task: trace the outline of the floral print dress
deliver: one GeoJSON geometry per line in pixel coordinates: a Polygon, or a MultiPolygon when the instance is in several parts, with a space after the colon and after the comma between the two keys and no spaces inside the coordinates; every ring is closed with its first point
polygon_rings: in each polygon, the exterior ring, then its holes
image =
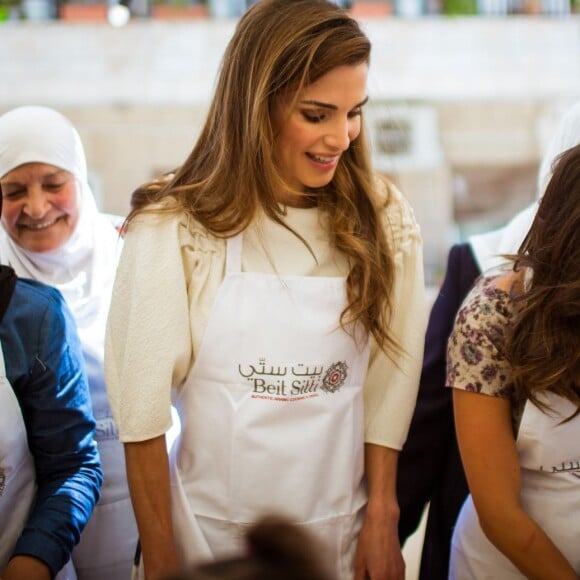
{"type": "Polygon", "coordinates": [[[505,355],[505,340],[516,311],[516,303],[510,293],[498,287],[495,283],[497,276],[492,277],[480,277],[464,301],[457,315],[452,333],[448,341],[446,386],[491,396],[511,399],[512,407],[512,421],[515,437],[525,402],[517,398],[514,385],[511,379],[510,367],[505,355]]]}

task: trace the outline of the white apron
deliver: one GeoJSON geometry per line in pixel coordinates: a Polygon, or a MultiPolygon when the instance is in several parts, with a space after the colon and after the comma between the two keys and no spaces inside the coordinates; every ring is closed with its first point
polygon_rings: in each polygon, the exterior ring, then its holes
{"type": "MultiPolygon", "coordinates": [[[[518,434],[516,445],[520,461],[522,482],[520,496],[523,509],[536,521],[572,565],[576,573],[580,574],[580,416],[566,423],[559,424],[563,418],[569,417],[576,409],[570,402],[552,393],[545,393],[542,398],[553,409],[547,414],[528,401],[525,406],[518,434]]],[[[460,513],[453,537],[451,553],[450,578],[459,580],[474,579],[521,580],[525,576],[484,536],[470,495],[460,513]]]]}
{"type": "Polygon", "coordinates": [[[104,476],[104,480],[100,499],[95,508],[87,525],[82,533],[80,542],[73,551],[73,560],[79,580],[128,580],[131,576],[134,555],[138,540],[138,534],[127,482],[123,444],[119,440],[118,429],[109,406],[104,379],[101,352],[94,352],[83,346],[84,361],[89,383],[93,411],[96,423],[95,438],[97,443],[104,476]]]}
{"type": "MultiPolygon", "coordinates": [[[[7,564],[22,530],[28,517],[35,498],[36,490],[34,461],[28,447],[27,434],[19,403],[6,375],[3,352],[0,344],[0,573],[7,564]]],[[[77,580],[70,561],[57,576],[54,580],[77,580]]]]}
{"type": "Polygon", "coordinates": [[[352,563],[367,497],[364,481],[363,385],[367,370],[369,353],[368,339],[362,332],[356,341],[341,329],[338,322],[346,300],[345,279],[241,273],[242,238],[241,234],[227,241],[226,275],[216,297],[197,359],[176,401],[183,429],[171,452],[172,504],[177,549],[184,565],[241,552],[246,527],[266,512],[284,513],[305,526],[325,544],[337,578],[352,578],[352,563]]]}

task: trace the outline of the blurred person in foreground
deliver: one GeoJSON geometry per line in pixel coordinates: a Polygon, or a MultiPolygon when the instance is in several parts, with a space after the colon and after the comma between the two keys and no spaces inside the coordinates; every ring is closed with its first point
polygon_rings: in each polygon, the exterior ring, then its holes
{"type": "Polygon", "coordinates": [[[245,535],[245,554],[232,558],[198,565],[188,572],[173,576],[167,580],[318,580],[334,580],[334,576],[324,567],[321,555],[323,548],[314,536],[301,527],[282,517],[269,516],[261,519],[255,524],[249,527],[245,535]]]}

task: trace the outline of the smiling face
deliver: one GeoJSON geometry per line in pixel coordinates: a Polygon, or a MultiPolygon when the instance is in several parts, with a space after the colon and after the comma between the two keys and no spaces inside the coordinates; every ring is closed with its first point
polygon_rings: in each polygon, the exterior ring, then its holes
{"type": "Polygon", "coordinates": [[[2,216],[1,220],[10,237],[25,250],[36,252],[45,252],[54,250],[62,246],[71,236],[78,221],[79,209],[76,182],[72,174],[55,166],[39,163],[27,163],[16,168],[0,178],[0,184],[3,199],[2,216]]]}
{"type": "MultiPolygon", "coordinates": [[[[299,191],[303,191],[307,188],[319,188],[325,186],[332,180],[342,153],[347,150],[351,142],[357,138],[361,129],[361,109],[366,101],[366,89],[368,66],[365,62],[354,66],[342,66],[335,68],[304,89],[292,106],[292,95],[275,103],[272,112],[272,123],[276,140],[275,161],[282,176],[289,186],[299,191]]],[[[300,196],[292,199],[280,199],[279,201],[288,205],[302,205],[300,196]]]]}

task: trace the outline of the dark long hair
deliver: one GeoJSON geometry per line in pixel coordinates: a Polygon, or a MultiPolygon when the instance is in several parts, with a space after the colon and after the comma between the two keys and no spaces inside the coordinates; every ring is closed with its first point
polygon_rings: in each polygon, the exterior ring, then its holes
{"type": "Polygon", "coordinates": [[[538,400],[538,394],[549,390],[569,400],[576,405],[578,414],[580,405],[580,144],[560,155],[555,165],[554,171],[529,232],[522,244],[515,259],[515,268],[528,267],[532,273],[531,281],[520,298],[522,307],[517,316],[507,343],[507,354],[513,369],[513,376],[518,392],[539,406],[544,407],[538,400]]]}

